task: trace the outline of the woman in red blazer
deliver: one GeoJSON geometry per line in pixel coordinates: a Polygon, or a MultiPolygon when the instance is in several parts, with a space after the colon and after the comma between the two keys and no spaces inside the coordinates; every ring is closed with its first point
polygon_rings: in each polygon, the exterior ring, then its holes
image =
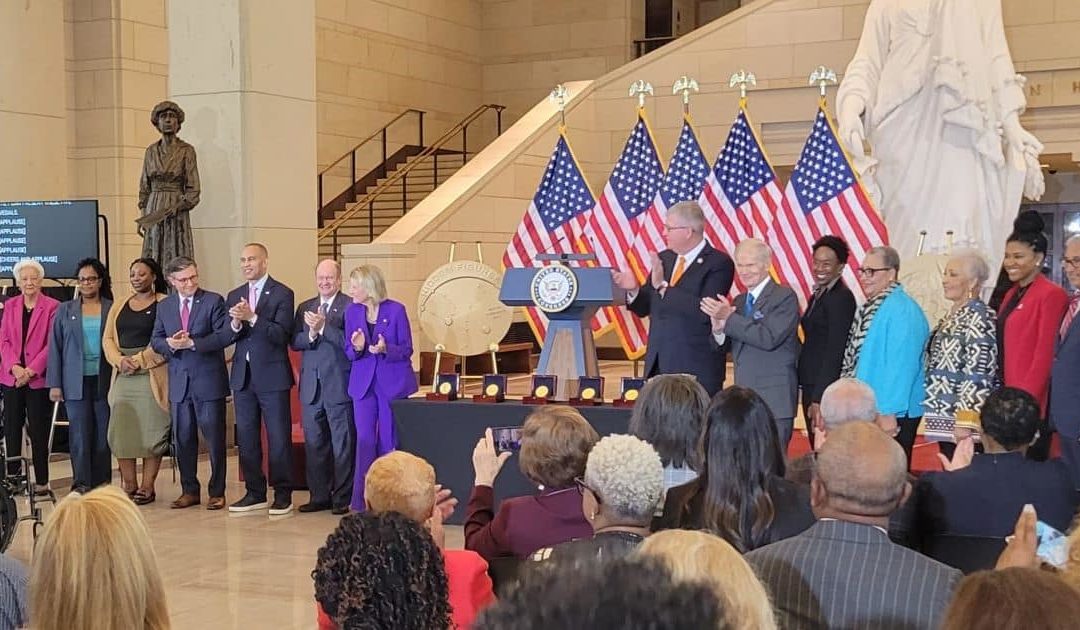
{"type": "Polygon", "coordinates": [[[1042,269],[1048,245],[1047,238],[1042,232],[1044,224],[1037,212],[1028,211],[1021,214],[1014,223],[1014,232],[1008,237],[1003,264],[1006,273],[1013,284],[1004,297],[998,312],[997,328],[1000,375],[1004,385],[1021,389],[1031,394],[1039,403],[1043,420],[1038,440],[1028,451],[1028,457],[1041,461],[1046,459],[1049,449],[1049,428],[1046,422],[1050,375],[1054,354],[1057,332],[1068,304],[1068,298],[1064,290],[1043,276],[1042,269]]]}
{"type": "MultiPolygon", "coordinates": [[[[4,302],[0,323],[0,383],[4,386],[4,430],[8,457],[21,456],[24,421],[32,443],[35,489],[36,494],[47,494],[49,477],[48,462],[48,437],[50,429],[49,399],[44,376],[48,354],[48,340],[54,315],[60,302],[41,293],[44,271],[40,263],[25,258],[14,265],[13,274],[22,293],[4,302]]],[[[19,474],[19,465],[8,463],[7,475],[19,474]]]]}

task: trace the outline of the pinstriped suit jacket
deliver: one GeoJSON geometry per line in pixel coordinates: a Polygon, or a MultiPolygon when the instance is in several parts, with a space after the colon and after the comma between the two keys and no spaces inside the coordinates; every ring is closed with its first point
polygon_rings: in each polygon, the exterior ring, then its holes
{"type": "Polygon", "coordinates": [[[939,627],[955,587],[962,576],[961,572],[892,542],[884,532],[872,526],[840,521],[820,521],[800,535],[754,550],[746,555],[774,601],[780,627],[789,630],[813,629],[934,630],[939,627]]]}

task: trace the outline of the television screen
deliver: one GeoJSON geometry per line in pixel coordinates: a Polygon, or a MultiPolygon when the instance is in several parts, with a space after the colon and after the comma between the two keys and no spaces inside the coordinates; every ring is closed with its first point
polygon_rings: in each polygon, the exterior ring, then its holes
{"type": "Polygon", "coordinates": [[[98,204],[96,200],[77,200],[73,201],[34,201],[0,202],[0,278],[11,278],[14,264],[25,257],[38,260],[44,268],[46,279],[69,279],[75,277],[77,262],[83,258],[99,256],[98,241],[98,204]]]}

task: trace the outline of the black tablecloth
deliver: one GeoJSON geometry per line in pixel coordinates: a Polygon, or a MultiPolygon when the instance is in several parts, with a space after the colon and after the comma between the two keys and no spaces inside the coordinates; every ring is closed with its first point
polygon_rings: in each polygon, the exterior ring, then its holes
{"type": "MultiPolygon", "coordinates": [[[[517,401],[508,401],[496,404],[473,403],[469,401],[442,402],[413,398],[392,402],[400,449],[422,457],[434,466],[438,482],[451,490],[460,503],[448,523],[461,524],[465,518],[465,507],[473,485],[472,451],[487,427],[520,426],[535,407],[524,405],[517,401]]],[[[604,406],[580,408],[581,412],[601,436],[616,433],[626,433],[631,409],[604,406]]],[[[536,493],[536,487],[522,475],[516,453],[503,467],[495,483],[496,499],[536,493]]]]}

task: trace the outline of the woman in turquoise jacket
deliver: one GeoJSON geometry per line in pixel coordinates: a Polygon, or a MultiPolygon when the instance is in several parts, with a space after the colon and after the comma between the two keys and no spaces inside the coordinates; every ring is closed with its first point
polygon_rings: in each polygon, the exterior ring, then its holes
{"type": "Polygon", "coordinates": [[[856,378],[868,384],[874,391],[878,403],[879,424],[892,430],[906,453],[910,467],[912,450],[923,411],[925,395],[925,375],[923,355],[929,336],[929,325],[922,310],[897,281],[900,263],[899,255],[893,247],[871,247],[858,270],[860,282],[867,299],[855,316],[846,346],[842,376],[856,378]]]}

